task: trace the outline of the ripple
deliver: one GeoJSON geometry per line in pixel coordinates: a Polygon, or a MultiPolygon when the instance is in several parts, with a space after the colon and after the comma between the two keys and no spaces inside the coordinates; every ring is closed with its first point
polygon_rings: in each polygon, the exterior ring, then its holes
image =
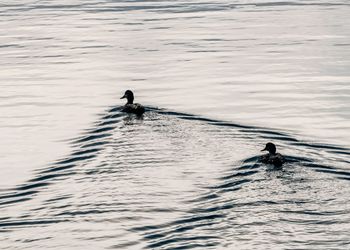
{"type": "Polygon", "coordinates": [[[1,13],[2,94],[0,98],[3,118],[2,135],[3,180],[13,187],[0,190],[0,241],[3,248],[30,249],[46,248],[79,249],[87,245],[93,249],[207,249],[301,248],[316,249],[340,249],[348,247],[349,207],[349,157],[348,140],[347,100],[348,88],[348,55],[344,49],[348,46],[347,1],[240,1],[143,1],[137,0],[113,1],[37,2],[28,0],[20,3],[2,4],[1,13]],[[141,103],[151,103],[142,119],[122,113],[118,93],[129,88],[135,90],[141,103]],[[287,160],[281,170],[259,163],[260,148],[268,141],[274,141],[287,160]],[[21,181],[7,180],[23,173],[21,181]],[[319,16],[327,17],[320,24],[319,16]]]}

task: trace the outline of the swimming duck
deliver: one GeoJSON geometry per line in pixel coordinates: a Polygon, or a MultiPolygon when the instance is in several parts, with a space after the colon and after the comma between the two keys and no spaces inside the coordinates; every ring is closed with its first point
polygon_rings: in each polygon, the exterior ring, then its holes
{"type": "Polygon", "coordinates": [[[276,152],[276,145],[270,142],[268,143],[267,143],[264,149],[260,151],[268,151],[269,153],[264,155],[260,157],[261,162],[265,163],[266,164],[272,164],[276,167],[281,167],[282,165],[285,161],[284,157],[281,154],[277,153],[276,152]]]}
{"type": "Polygon", "coordinates": [[[145,109],[142,105],[137,103],[133,103],[134,99],[134,95],[132,91],[130,90],[126,90],[125,94],[120,99],[126,98],[127,99],[127,103],[124,106],[122,110],[122,112],[133,113],[138,115],[142,115],[145,111],[145,109]]]}

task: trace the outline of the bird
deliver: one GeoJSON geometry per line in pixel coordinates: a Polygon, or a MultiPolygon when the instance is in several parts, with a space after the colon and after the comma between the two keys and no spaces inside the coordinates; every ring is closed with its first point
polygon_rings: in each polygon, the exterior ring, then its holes
{"type": "Polygon", "coordinates": [[[274,143],[268,142],[263,150],[260,151],[267,151],[270,153],[261,156],[260,159],[261,162],[267,164],[271,164],[275,166],[276,167],[281,167],[285,161],[284,157],[279,153],[276,153],[276,147],[274,143]]]}
{"type": "Polygon", "coordinates": [[[126,90],[125,93],[120,99],[122,99],[126,98],[127,100],[127,102],[122,109],[122,112],[131,113],[138,115],[142,115],[145,111],[145,109],[142,105],[137,103],[133,103],[134,99],[134,95],[132,91],[130,90],[126,90]]]}

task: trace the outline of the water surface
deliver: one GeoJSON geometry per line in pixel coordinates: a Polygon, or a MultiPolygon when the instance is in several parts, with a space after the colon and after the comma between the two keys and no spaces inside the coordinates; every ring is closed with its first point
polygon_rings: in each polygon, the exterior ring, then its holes
{"type": "Polygon", "coordinates": [[[11,249],[50,248],[78,249],[82,247],[94,249],[205,249],[348,249],[350,244],[349,201],[349,120],[350,6],[347,1],[117,1],[33,1],[1,3],[0,28],[0,75],[2,90],[0,97],[1,116],[0,237],[1,247],[11,249]],[[267,141],[274,141],[289,160],[283,170],[272,169],[257,162],[259,151],[267,141]],[[120,113],[121,96],[126,89],[133,89],[138,102],[146,105],[148,111],[141,120],[120,113]]]}

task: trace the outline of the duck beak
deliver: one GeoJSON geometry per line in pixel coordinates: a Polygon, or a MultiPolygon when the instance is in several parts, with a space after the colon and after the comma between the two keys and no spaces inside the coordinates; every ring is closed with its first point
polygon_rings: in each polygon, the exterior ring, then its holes
{"type": "Polygon", "coordinates": [[[267,150],[266,146],[265,148],[261,150],[262,151],[260,152],[265,151],[267,150]]]}
{"type": "Polygon", "coordinates": [[[125,95],[120,98],[121,99],[127,98],[126,97],[126,95],[125,95]]]}

